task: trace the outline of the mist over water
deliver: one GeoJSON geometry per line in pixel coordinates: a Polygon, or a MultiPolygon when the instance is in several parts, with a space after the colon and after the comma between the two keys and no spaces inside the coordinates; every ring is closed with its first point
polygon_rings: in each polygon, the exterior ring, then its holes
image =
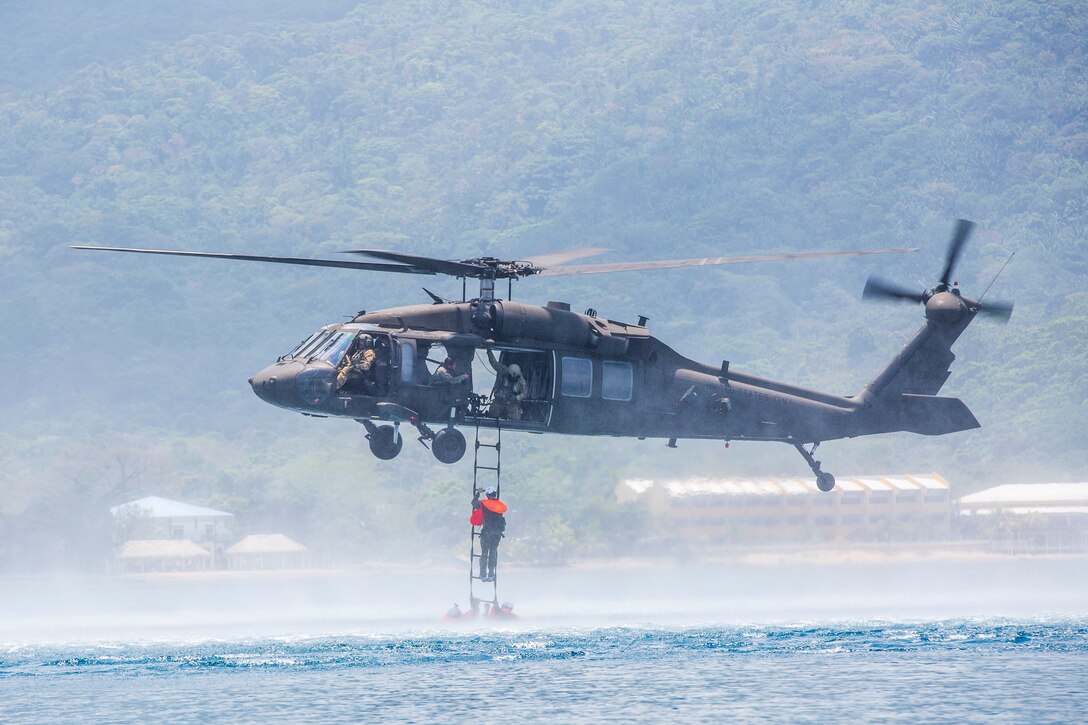
{"type": "Polygon", "coordinates": [[[1086,703],[1082,666],[1088,654],[1088,594],[1083,586],[1088,558],[963,560],[916,560],[852,563],[808,561],[506,571],[499,596],[513,600],[522,617],[514,622],[443,624],[439,616],[453,599],[464,602],[465,578],[459,571],[398,570],[313,575],[168,576],[8,581],[0,598],[0,693],[6,718],[37,722],[100,720],[120,722],[212,720],[235,722],[390,719],[407,722],[460,722],[486,717],[530,721],[554,719],[655,721],[676,715],[687,721],[773,718],[800,721],[913,717],[916,721],[1064,721],[1086,703]]]}
{"type": "MultiPolygon", "coordinates": [[[[706,443],[512,435],[501,465],[511,528],[502,546],[498,600],[514,602],[517,620],[442,622],[451,603],[468,608],[467,537],[470,462],[447,468],[411,439],[396,461],[375,461],[356,423],[295,416],[256,399],[245,380],[319,327],[360,310],[430,302],[416,277],[73,252],[73,243],[322,258],[364,246],[457,260],[486,254],[513,260],[583,244],[614,249],[599,262],[917,246],[918,254],[778,265],[525,280],[513,298],[533,305],[556,299],[618,321],[649,317],[651,333],[686,357],[832,393],[855,394],[926,324],[921,309],[864,307],[858,298],[870,273],[921,291],[936,281],[952,218],[980,224],[955,273],[964,293],[1017,303],[1007,328],[979,320],[956,344],[945,395],[963,399],[983,427],[949,436],[883,436],[827,443],[819,455],[835,475],[934,471],[950,482],[949,508],[963,495],[999,484],[1088,481],[1087,335],[1088,128],[1084,118],[1085,12],[1035,0],[982,3],[357,3],[350,1],[0,3],[0,110],[0,464],[0,722],[297,722],[750,721],[1079,722],[1088,710],[1088,556],[987,556],[995,543],[1032,543],[1036,513],[967,530],[898,517],[811,548],[734,533],[746,551],[705,550],[613,491],[626,478],[808,476],[807,464],[784,445],[706,443]],[[223,511],[229,520],[207,540],[228,546],[251,534],[284,534],[305,547],[313,569],[291,572],[210,571],[116,576],[123,542],[178,538],[163,522],[117,521],[111,508],[152,494],[223,511]]],[[[460,296],[458,280],[426,280],[433,295],[460,296]]],[[[1053,522],[1070,544],[1075,522],[1056,512],[1053,522]]]]}
{"type": "MultiPolygon", "coordinates": [[[[666,626],[780,624],[858,620],[937,620],[959,617],[1077,617],[1088,613],[1088,588],[1080,586],[1088,574],[1088,558],[998,558],[967,561],[941,558],[822,564],[818,559],[772,563],[640,565],[503,571],[500,578],[499,599],[512,602],[520,618],[508,626],[536,629],[554,627],[632,625],[666,626]]],[[[101,578],[43,578],[10,580],[0,596],[0,642],[11,646],[46,643],[260,637],[355,633],[400,633],[426,631],[442,626],[440,616],[454,601],[468,608],[467,577],[457,570],[390,569],[385,571],[286,573],[220,574],[101,578]]]]}

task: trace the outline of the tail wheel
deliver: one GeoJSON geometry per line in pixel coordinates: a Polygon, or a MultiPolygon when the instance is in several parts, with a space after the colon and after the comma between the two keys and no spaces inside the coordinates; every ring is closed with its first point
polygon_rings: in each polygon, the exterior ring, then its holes
{"type": "Polygon", "coordinates": [[[376,457],[382,460],[389,460],[395,458],[401,451],[403,444],[403,436],[399,436],[392,425],[383,425],[377,427],[373,432],[367,435],[371,452],[376,457]]]}
{"type": "Polygon", "coordinates": [[[445,464],[452,464],[458,461],[464,456],[466,449],[466,440],[461,432],[455,428],[446,428],[439,431],[435,436],[431,445],[431,449],[436,459],[445,464]]]}

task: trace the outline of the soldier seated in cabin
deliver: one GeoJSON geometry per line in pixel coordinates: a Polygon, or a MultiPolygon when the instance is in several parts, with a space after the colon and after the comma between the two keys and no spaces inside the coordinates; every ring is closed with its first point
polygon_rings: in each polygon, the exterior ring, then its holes
{"type": "Polygon", "coordinates": [[[375,361],[370,372],[369,387],[369,394],[383,396],[389,394],[389,387],[392,374],[391,368],[392,354],[392,349],[388,338],[382,335],[374,336],[374,347],[376,354],[375,361]]]}
{"type": "Polygon", "coordinates": [[[459,366],[456,360],[451,357],[446,357],[442,364],[439,366],[431,376],[430,381],[430,385],[458,385],[466,382],[469,378],[468,373],[459,373],[459,366]]]}

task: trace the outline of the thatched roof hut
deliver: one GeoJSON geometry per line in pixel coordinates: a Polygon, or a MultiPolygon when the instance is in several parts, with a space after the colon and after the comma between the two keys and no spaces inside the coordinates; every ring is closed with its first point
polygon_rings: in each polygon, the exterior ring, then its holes
{"type": "Polygon", "coordinates": [[[225,551],[229,569],[277,569],[298,568],[307,566],[309,561],[309,552],[305,546],[282,534],[252,534],[244,538],[225,551]]]}

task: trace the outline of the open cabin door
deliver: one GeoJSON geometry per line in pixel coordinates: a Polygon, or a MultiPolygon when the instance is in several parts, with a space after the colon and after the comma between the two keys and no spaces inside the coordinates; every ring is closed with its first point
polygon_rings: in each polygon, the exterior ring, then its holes
{"type": "Polygon", "coordinates": [[[496,419],[504,428],[545,429],[551,424],[555,386],[554,355],[549,351],[498,346],[480,348],[477,352],[473,373],[474,392],[487,402],[482,408],[484,418],[496,419]],[[511,375],[514,370],[518,375],[511,375]]]}

